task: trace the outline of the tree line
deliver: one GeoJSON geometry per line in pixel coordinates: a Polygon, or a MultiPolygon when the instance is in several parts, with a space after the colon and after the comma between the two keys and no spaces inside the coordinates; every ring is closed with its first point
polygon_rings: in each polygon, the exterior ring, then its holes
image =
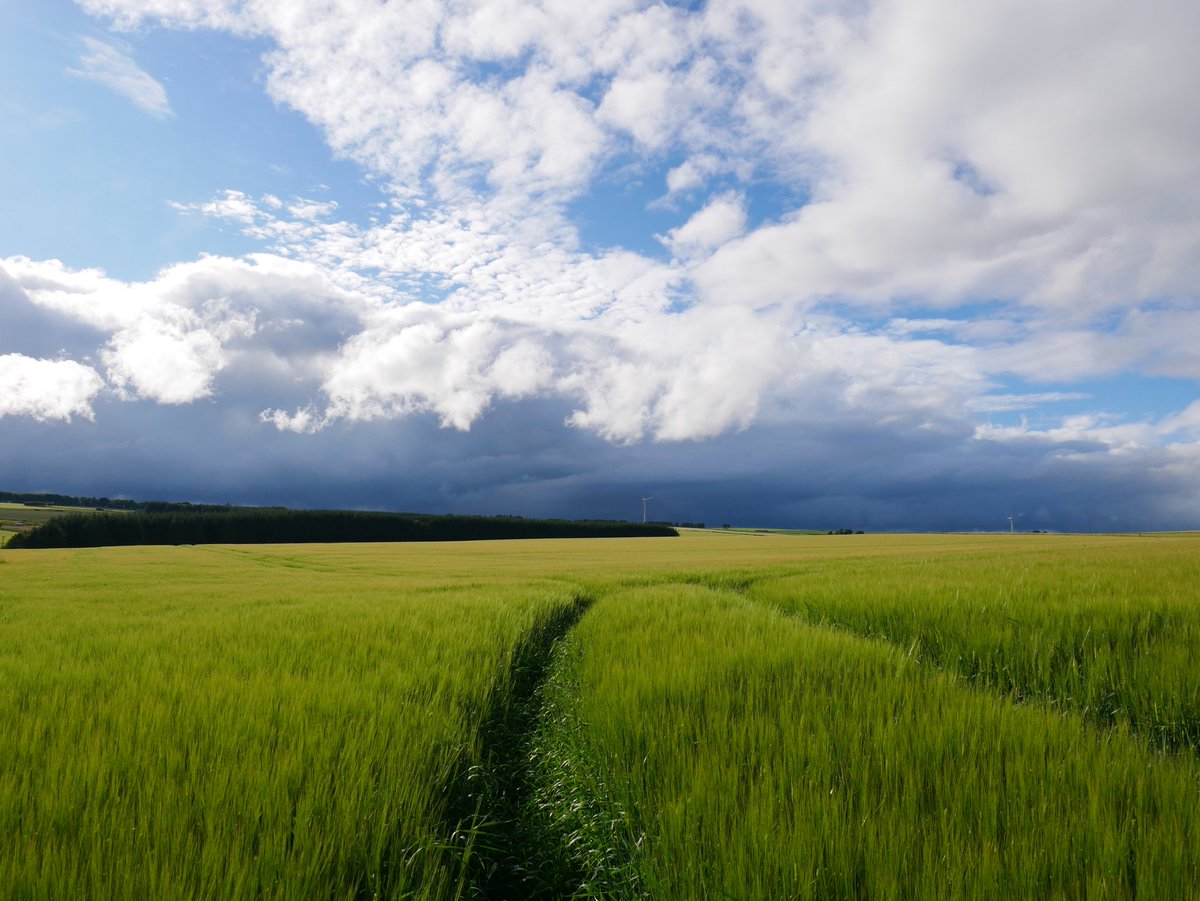
{"type": "Polygon", "coordinates": [[[63,514],[11,538],[8,548],[54,548],[147,545],[453,541],[500,539],[677,536],[676,530],[668,525],[618,521],[525,519],[511,516],[473,516],[314,510],[291,510],[280,508],[199,507],[181,504],[147,504],[143,510],[126,513],[63,514]]]}
{"type": "Polygon", "coordinates": [[[134,500],[69,496],[55,493],[21,493],[0,491],[0,503],[22,504],[28,506],[44,506],[102,508],[122,510],[139,510],[145,507],[147,503],[134,500]]]}

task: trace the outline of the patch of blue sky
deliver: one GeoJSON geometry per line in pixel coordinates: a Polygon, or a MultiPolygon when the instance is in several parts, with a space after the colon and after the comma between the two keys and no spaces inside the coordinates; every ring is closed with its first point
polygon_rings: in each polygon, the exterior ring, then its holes
{"type": "Polygon", "coordinates": [[[687,219],[679,211],[659,202],[666,192],[664,177],[665,171],[625,165],[604,171],[592,183],[590,190],[568,206],[567,214],[578,230],[582,248],[588,252],[599,252],[613,248],[623,248],[656,259],[669,259],[670,253],[656,236],[663,235],[687,219]]]}
{"type": "Polygon", "coordinates": [[[262,56],[272,48],[265,41],[237,39],[223,34],[162,31],[143,58],[163,74],[184,133],[196,149],[193,160],[225,177],[240,183],[223,185],[250,193],[271,192],[286,200],[296,197],[338,201],[344,217],[362,223],[384,197],[379,185],[354,162],[334,157],[322,134],[302,115],[267,96],[262,56]]]}
{"type": "Polygon", "coordinates": [[[992,376],[992,391],[978,398],[974,406],[979,419],[996,426],[1018,426],[1023,424],[1033,429],[1040,430],[1057,427],[1067,416],[1097,412],[1099,403],[1093,393],[1075,385],[1059,385],[1033,384],[1014,376],[992,376]]]}
{"type": "Polygon", "coordinates": [[[532,58],[532,51],[527,49],[510,57],[487,60],[458,60],[459,74],[478,84],[501,84],[524,75],[532,58]]]}
{"type": "Polygon", "coordinates": [[[1023,422],[1034,428],[1049,428],[1072,416],[1104,416],[1114,422],[1155,422],[1182,410],[1200,397],[1200,386],[1194,380],[1144,376],[1128,373],[1100,379],[1078,380],[1060,384],[1031,383],[1017,377],[997,378],[996,387],[984,400],[983,416],[996,425],[1013,425],[1023,422]],[[985,409],[989,398],[1007,409],[985,409]]]}
{"type": "Polygon", "coordinates": [[[670,259],[670,253],[659,237],[686,223],[691,216],[716,198],[730,193],[744,196],[748,231],[779,221],[800,208],[809,200],[806,186],[781,185],[764,179],[745,183],[728,174],[713,176],[697,187],[668,196],[667,174],[685,161],[683,156],[672,156],[647,164],[640,164],[623,157],[612,163],[593,180],[590,190],[568,206],[567,213],[577,227],[583,248],[593,252],[618,246],[657,259],[670,259]]]}
{"type": "Polygon", "coordinates": [[[696,300],[695,295],[685,288],[683,289],[677,288],[670,291],[665,312],[673,314],[677,314],[685,312],[695,306],[696,300]]]}
{"type": "Polygon", "coordinates": [[[1152,419],[1157,420],[1178,412],[1200,398],[1200,383],[1194,380],[1126,374],[1122,376],[1073,382],[1069,390],[1088,394],[1092,398],[1087,402],[1073,402],[1067,405],[1068,409],[1077,404],[1079,411],[1100,410],[1127,414],[1130,420],[1152,419]]]}
{"type": "Polygon", "coordinates": [[[1002,299],[975,299],[933,306],[926,297],[895,297],[885,308],[881,308],[873,301],[866,303],[846,295],[829,295],[821,298],[820,307],[823,312],[852,321],[859,330],[869,333],[893,333],[899,331],[918,337],[927,337],[954,343],[990,343],[986,337],[990,324],[994,324],[997,335],[1019,318],[1010,302],[1002,299]]]}
{"type": "MultiPolygon", "coordinates": [[[[1015,424],[1023,419],[1030,424],[1042,426],[1067,416],[1105,414],[1127,422],[1159,419],[1177,412],[1200,398],[1200,383],[1193,379],[1152,376],[1129,371],[1103,378],[1032,382],[1013,376],[995,375],[992,397],[1029,398],[1027,404],[1015,400],[1010,410],[989,410],[988,417],[996,424],[1015,424]]],[[[899,313],[891,310],[885,318],[867,314],[852,304],[835,300],[825,308],[847,318],[863,331],[884,333],[901,331],[908,337],[927,338],[968,345],[1005,344],[1022,328],[1017,310],[1007,301],[992,299],[967,302],[947,310],[917,303],[899,313]]],[[[1124,314],[1114,313],[1107,321],[1091,323],[1092,329],[1100,331],[1119,331],[1124,314]]]]}
{"type": "Polygon", "coordinates": [[[576,93],[591,103],[596,107],[600,106],[612,82],[611,74],[593,74],[586,82],[573,88],[576,93]]]}
{"type": "MultiPolygon", "coordinates": [[[[806,185],[782,185],[763,180],[754,182],[745,187],[743,192],[746,199],[747,219],[747,229],[754,229],[767,224],[777,223],[799,210],[810,201],[810,194],[806,185]]],[[[730,190],[738,190],[737,186],[731,184],[730,190]]]]}
{"type": "Polygon", "coordinates": [[[996,186],[990,181],[970,162],[962,160],[954,162],[953,171],[954,180],[966,186],[974,193],[982,197],[990,196],[996,193],[996,186]]]}
{"type": "Polygon", "coordinates": [[[0,255],[22,254],[35,258],[57,258],[74,267],[101,266],[113,277],[142,280],[169,263],[207,253],[237,255],[262,248],[232,225],[181,213],[171,205],[202,203],[227,188],[255,196],[272,193],[287,201],[297,197],[338,201],[337,217],[366,223],[384,196],[354,163],[334,159],[318,131],[296,112],[276,104],[265,93],[261,58],[268,45],[208,32],[173,32],[155,28],[115,36],[71,5],[51,0],[34,11],[33,0],[20,0],[0,17],[0,82],[6,85],[0,156],[0,191],[6,215],[0,218],[0,255]],[[172,114],[158,117],[98,80],[73,75],[86,48],[84,38],[102,41],[126,53],[165,90],[172,114]]]}

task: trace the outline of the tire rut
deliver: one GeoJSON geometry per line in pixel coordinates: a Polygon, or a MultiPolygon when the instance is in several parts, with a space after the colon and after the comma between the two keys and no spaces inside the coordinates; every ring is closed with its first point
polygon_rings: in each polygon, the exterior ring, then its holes
{"type": "Polygon", "coordinates": [[[549,852],[527,813],[536,780],[530,752],[538,724],[541,696],[556,645],[565,637],[594,603],[592,598],[576,596],[572,603],[533,626],[517,646],[510,663],[506,692],[496,692],[483,718],[478,762],[457,782],[454,805],[470,847],[464,862],[466,879],[460,897],[490,901],[497,899],[545,899],[571,896],[570,877],[552,862],[562,857],[549,852]]]}

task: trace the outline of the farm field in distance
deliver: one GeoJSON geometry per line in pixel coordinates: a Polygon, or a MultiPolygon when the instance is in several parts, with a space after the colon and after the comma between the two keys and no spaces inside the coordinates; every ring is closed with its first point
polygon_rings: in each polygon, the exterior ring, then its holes
{"type": "Polygon", "coordinates": [[[36,504],[26,504],[6,502],[0,502],[0,547],[4,546],[13,535],[20,531],[37,525],[57,516],[94,512],[89,508],[36,504]]]}
{"type": "Polygon", "coordinates": [[[10,897],[296,898],[1189,898],[1200,891],[1200,535],[751,535],[730,530],[659,538],[437,543],[144,547],[0,552],[0,883],[10,897]]]}

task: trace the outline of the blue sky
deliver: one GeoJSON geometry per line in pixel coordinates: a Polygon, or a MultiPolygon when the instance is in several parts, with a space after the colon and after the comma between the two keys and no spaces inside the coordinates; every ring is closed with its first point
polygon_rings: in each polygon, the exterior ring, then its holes
{"type": "Polygon", "coordinates": [[[710,0],[704,3],[378,0],[11,0],[0,12],[0,455],[6,489],[232,502],[635,518],[647,493],[665,519],[799,527],[997,529],[1018,511],[1029,528],[1200,528],[1200,109],[1193,101],[1200,8],[1175,2],[984,0],[967,10],[952,0],[710,0]]]}

